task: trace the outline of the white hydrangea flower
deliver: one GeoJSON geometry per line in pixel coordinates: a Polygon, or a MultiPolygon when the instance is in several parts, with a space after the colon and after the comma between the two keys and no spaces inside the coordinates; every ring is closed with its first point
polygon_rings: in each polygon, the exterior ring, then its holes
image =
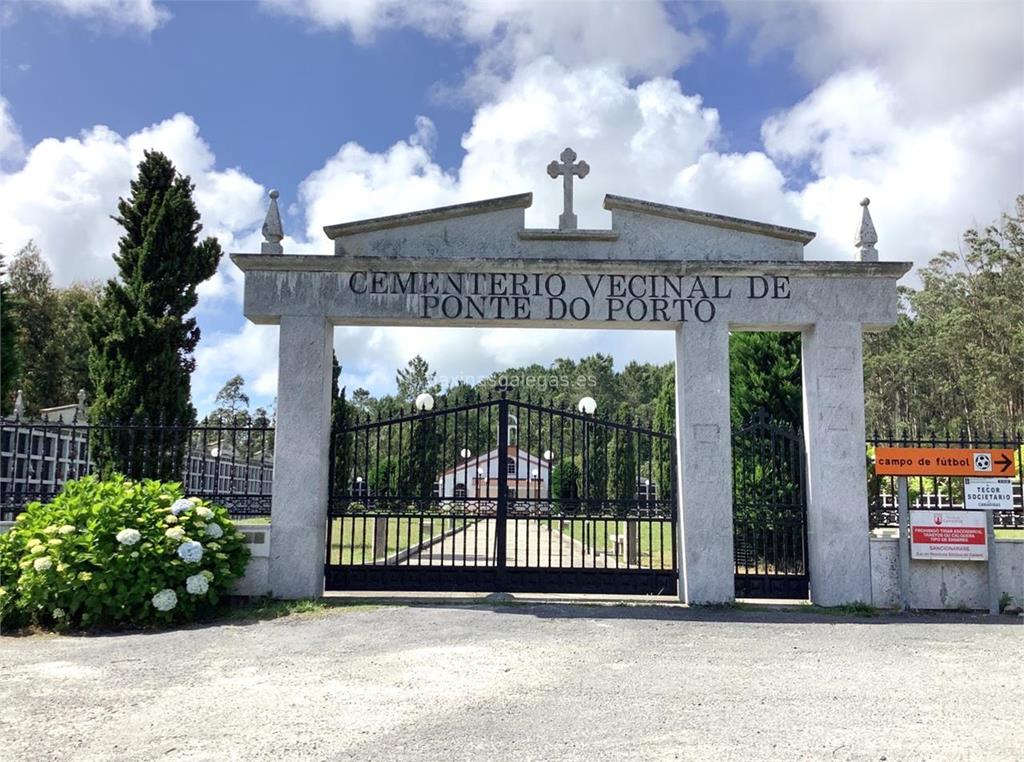
{"type": "Polygon", "coordinates": [[[203,553],[203,546],[198,541],[188,541],[181,544],[178,549],[177,553],[180,558],[187,563],[193,563],[198,562],[202,559],[203,553]]]}
{"type": "Polygon", "coordinates": [[[195,508],[195,513],[200,517],[204,519],[209,519],[213,517],[213,511],[207,506],[200,505],[195,508]]]}
{"type": "Polygon", "coordinates": [[[158,611],[165,612],[169,611],[175,608],[177,604],[177,596],[174,590],[170,589],[163,589],[153,596],[151,600],[152,604],[158,611]]]}
{"type": "Polygon", "coordinates": [[[59,528],[59,533],[65,535],[73,533],[76,531],[76,527],[72,525],[64,525],[59,528]]]}
{"type": "Polygon", "coordinates": [[[60,620],[66,617],[66,613],[63,609],[59,608],[55,608],[53,611],[53,619],[60,620]]]}
{"type": "Polygon", "coordinates": [[[180,526],[175,526],[165,530],[165,536],[173,540],[182,540],[185,536],[185,529],[180,526]]]}
{"type": "Polygon", "coordinates": [[[139,542],[142,536],[138,529],[130,528],[126,528],[117,533],[116,538],[119,543],[126,546],[132,546],[139,542]]]}
{"type": "Polygon", "coordinates": [[[209,589],[209,583],[206,577],[202,573],[189,576],[186,580],[186,588],[188,592],[193,595],[202,595],[207,593],[209,589]]]}
{"type": "Polygon", "coordinates": [[[53,563],[51,558],[45,556],[34,559],[33,566],[36,572],[40,572],[49,570],[52,567],[53,563]]]}
{"type": "Polygon", "coordinates": [[[191,500],[182,498],[177,500],[171,505],[169,509],[172,514],[177,515],[192,508],[193,504],[191,500]]]}
{"type": "Polygon", "coordinates": [[[216,540],[222,537],[224,533],[222,528],[217,523],[211,523],[206,526],[206,535],[212,539],[216,540]]]}

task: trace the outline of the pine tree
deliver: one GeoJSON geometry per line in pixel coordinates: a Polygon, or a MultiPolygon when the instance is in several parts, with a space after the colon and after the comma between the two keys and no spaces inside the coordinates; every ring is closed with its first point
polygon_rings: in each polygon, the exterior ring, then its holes
{"type": "Polygon", "coordinates": [[[22,389],[28,413],[33,415],[39,408],[57,405],[67,401],[60,398],[60,385],[59,372],[63,365],[64,349],[61,343],[55,340],[59,313],[58,295],[52,284],[52,273],[42,256],[40,249],[30,240],[14,257],[9,268],[8,281],[11,296],[18,306],[18,320],[15,334],[20,365],[17,387],[22,389]]]}
{"type": "Polygon", "coordinates": [[[74,283],[68,287],[56,289],[57,305],[56,325],[52,333],[52,340],[60,345],[63,356],[59,371],[55,373],[59,383],[55,404],[65,404],[76,400],[79,390],[85,390],[87,398],[91,400],[95,396],[88,366],[90,343],[88,326],[101,298],[102,288],[99,283],[74,283]]]}
{"type": "Polygon", "coordinates": [[[397,396],[406,403],[412,402],[420,394],[426,392],[435,396],[440,393],[440,384],[435,383],[436,373],[430,370],[429,365],[420,355],[417,355],[408,362],[406,369],[398,369],[396,373],[397,396]]]}
{"type": "MultiPolygon", "coordinates": [[[[197,243],[202,226],[192,196],[194,187],[189,178],[181,176],[167,157],[157,151],[147,151],[131,184],[130,198],[119,200],[117,221],[124,229],[115,258],[120,279],[108,281],[90,326],[91,348],[88,366],[95,386],[95,399],[90,412],[94,422],[110,424],[161,424],[165,426],[188,426],[194,424],[195,412],[190,400],[190,375],[196,366],[193,356],[200,334],[195,318],[187,316],[197,303],[196,287],[214,274],[221,256],[220,245],[212,237],[197,243]]],[[[178,473],[184,444],[165,434],[141,448],[132,438],[98,429],[95,439],[99,458],[106,467],[138,477],[147,463],[147,476],[168,478],[178,473]]]]}
{"type": "Polygon", "coordinates": [[[249,412],[250,397],[244,392],[245,380],[241,375],[236,375],[227,381],[217,394],[215,398],[216,407],[209,414],[208,419],[211,423],[239,427],[247,426],[252,421],[249,412]]]}
{"type": "Polygon", "coordinates": [[[19,373],[19,361],[16,342],[17,325],[15,307],[7,285],[3,280],[4,270],[2,254],[0,256],[0,414],[7,415],[13,406],[14,385],[19,373]]]}

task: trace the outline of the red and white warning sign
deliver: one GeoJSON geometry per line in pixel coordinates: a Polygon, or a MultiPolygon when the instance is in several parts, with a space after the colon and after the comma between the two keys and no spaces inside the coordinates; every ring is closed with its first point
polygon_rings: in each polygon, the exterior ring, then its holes
{"type": "Polygon", "coordinates": [[[981,512],[961,510],[954,511],[910,510],[911,536],[911,558],[921,560],[949,560],[986,561],[988,557],[985,522],[985,514],[981,512]]]}

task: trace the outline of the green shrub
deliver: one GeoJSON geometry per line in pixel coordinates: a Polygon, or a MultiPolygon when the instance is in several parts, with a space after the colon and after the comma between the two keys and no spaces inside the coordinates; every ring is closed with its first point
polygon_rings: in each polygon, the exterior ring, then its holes
{"type": "Polygon", "coordinates": [[[196,498],[184,499],[180,484],[151,481],[133,482],[118,475],[103,482],[92,476],[68,483],[50,503],[31,503],[11,530],[0,537],[0,625],[5,629],[31,624],[61,629],[102,626],[168,624],[192,621],[199,614],[208,613],[246,568],[249,551],[224,509],[196,498]]]}

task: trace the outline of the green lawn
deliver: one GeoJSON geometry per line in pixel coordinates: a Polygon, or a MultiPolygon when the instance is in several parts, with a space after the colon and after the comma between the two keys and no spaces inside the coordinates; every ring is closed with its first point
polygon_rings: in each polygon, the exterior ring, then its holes
{"type": "Polygon", "coordinates": [[[378,548],[374,551],[375,522],[385,521],[385,517],[338,517],[331,520],[329,536],[330,546],[329,563],[357,564],[380,562],[396,553],[424,542],[454,526],[464,526],[465,519],[452,519],[388,516],[386,520],[386,548],[378,548]]]}
{"type": "MultiPolygon", "coordinates": [[[[563,533],[582,543],[591,551],[603,552],[615,556],[614,535],[625,536],[627,529],[627,521],[599,519],[567,519],[561,522],[556,520],[552,521],[552,528],[557,529],[560,525],[563,533]]],[[[672,522],[666,520],[632,522],[639,534],[639,562],[641,567],[658,569],[673,568],[672,522]]],[[[620,550],[620,560],[625,560],[622,556],[620,550]]]]}
{"type": "Polygon", "coordinates": [[[995,528],[995,535],[997,539],[1015,539],[1024,540],[1024,528],[995,528]]]}

